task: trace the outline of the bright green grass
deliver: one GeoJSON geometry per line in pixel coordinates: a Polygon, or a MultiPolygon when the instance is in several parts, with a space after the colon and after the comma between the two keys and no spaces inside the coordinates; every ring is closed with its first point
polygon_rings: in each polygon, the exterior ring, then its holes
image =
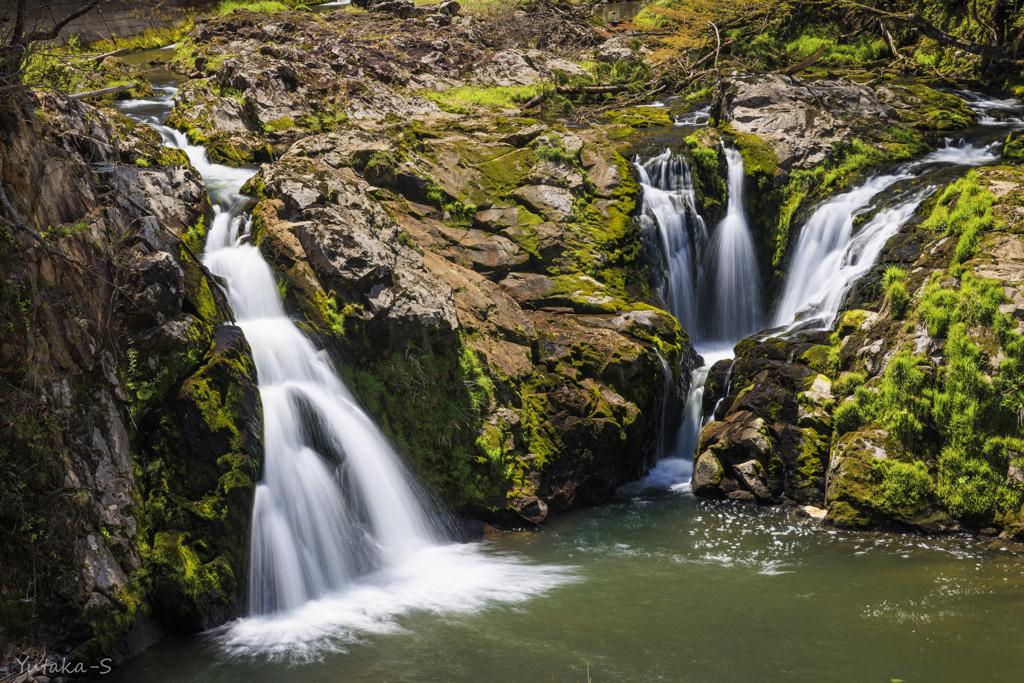
{"type": "Polygon", "coordinates": [[[283,11],[287,11],[289,7],[282,3],[275,0],[258,0],[254,1],[238,0],[222,0],[218,10],[218,14],[226,14],[232,12],[237,9],[242,8],[258,13],[266,13],[283,11]]]}
{"type": "Polygon", "coordinates": [[[446,105],[450,107],[467,108],[475,106],[505,108],[511,108],[529,100],[539,93],[543,87],[539,85],[505,87],[499,86],[485,88],[470,86],[455,88],[443,92],[423,91],[417,93],[441,105],[446,105]]]}

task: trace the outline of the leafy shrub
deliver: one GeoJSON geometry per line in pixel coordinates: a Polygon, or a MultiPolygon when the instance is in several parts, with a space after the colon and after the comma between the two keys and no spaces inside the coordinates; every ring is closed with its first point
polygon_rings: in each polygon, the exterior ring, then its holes
{"type": "Polygon", "coordinates": [[[852,393],[864,384],[865,378],[863,374],[859,373],[848,373],[833,383],[832,390],[833,395],[838,398],[844,398],[852,393]]]}

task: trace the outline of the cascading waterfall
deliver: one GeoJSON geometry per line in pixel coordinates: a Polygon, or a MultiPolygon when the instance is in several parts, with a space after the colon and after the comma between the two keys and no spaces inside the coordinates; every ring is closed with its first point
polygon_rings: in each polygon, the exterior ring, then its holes
{"type": "MultiPolygon", "coordinates": [[[[699,406],[707,373],[714,361],[732,356],[731,345],[763,328],[760,281],[751,234],[743,206],[743,160],[738,151],[726,148],[729,195],[727,213],[709,240],[707,229],[696,208],[696,199],[686,162],[667,151],[636,167],[644,190],[641,226],[655,261],[661,264],[662,298],[687,332],[706,363],[692,372],[690,392],[672,456],[662,459],[635,488],[686,488],[702,423],[699,406]]],[[[784,290],[771,324],[788,332],[797,329],[826,329],[833,324],[849,291],[873,266],[888,240],[903,227],[934,187],[913,192],[874,213],[856,232],[853,223],[888,189],[938,165],[980,165],[997,160],[998,143],[977,145],[947,138],[943,147],[893,172],[872,177],[858,187],[825,201],[815,210],[799,233],[784,290]]]]}
{"type": "MultiPolygon", "coordinates": [[[[729,171],[729,201],[726,215],[712,237],[696,207],[696,197],[689,168],[683,158],[674,156],[668,150],[636,166],[643,189],[643,202],[640,217],[641,229],[658,272],[662,297],[671,312],[689,334],[704,363],[692,371],[683,417],[670,449],[642,480],[625,488],[626,492],[647,489],[688,490],[694,457],[703,423],[701,409],[704,385],[710,367],[718,360],[731,357],[733,344],[762,327],[761,286],[752,238],[743,205],[743,159],[736,150],[725,149],[729,171]]],[[[665,427],[675,421],[662,420],[665,427]]]]}
{"type": "Polygon", "coordinates": [[[473,611],[493,602],[520,602],[573,579],[571,567],[528,565],[514,558],[484,554],[474,545],[446,544],[448,512],[437,509],[419,488],[375,424],[360,407],[334,371],[325,355],[292,323],[285,310],[270,267],[258,249],[246,241],[252,222],[243,213],[249,201],[239,190],[254,171],[210,164],[202,147],[190,145],[181,133],[161,124],[176,89],[158,86],[162,99],[124,105],[124,112],[158,129],[168,146],[183,149],[206,183],[215,212],[202,261],[226,283],[228,298],[253,353],[264,414],[264,474],[256,489],[251,532],[249,601],[252,616],[220,629],[221,642],[230,652],[313,657],[321,648],[337,648],[360,637],[358,633],[390,631],[395,615],[414,609],[437,611],[473,611]]]}
{"type": "Polygon", "coordinates": [[[891,174],[873,176],[858,187],[829,199],[817,207],[801,229],[790,264],[784,290],[773,319],[774,327],[793,329],[828,329],[835,320],[846,296],[855,283],[871,269],[885,245],[914,214],[921,203],[934,188],[914,192],[890,206],[880,210],[855,232],[854,223],[857,216],[869,210],[876,199],[886,190],[896,184],[914,178],[924,170],[937,164],[980,165],[997,160],[998,143],[979,146],[947,138],[943,147],[891,174]]]}
{"type": "Polygon", "coordinates": [[[426,504],[378,429],[356,403],[323,356],[286,316],[271,270],[257,248],[242,241],[241,227],[248,224],[234,211],[220,211],[209,234],[204,261],[213,273],[225,279],[231,304],[253,352],[265,414],[263,479],[257,488],[251,533],[250,608],[256,615],[291,610],[344,588],[355,578],[386,566],[391,566],[444,538],[443,530],[429,527],[425,520],[443,518],[435,512],[428,515],[426,504]]]}
{"type": "Polygon", "coordinates": [[[684,159],[672,155],[670,149],[642,164],[635,164],[643,189],[643,203],[640,215],[641,229],[648,245],[657,245],[650,250],[653,262],[660,264],[661,295],[670,311],[695,341],[701,339],[706,313],[700,305],[707,293],[701,290],[704,281],[703,264],[709,241],[708,230],[696,207],[696,197],[689,169],[684,159]]]}
{"type": "Polygon", "coordinates": [[[203,148],[188,144],[181,132],[156,124],[168,145],[183,149],[206,180],[215,206],[215,218],[209,231],[203,261],[210,271],[226,280],[228,299],[252,350],[264,412],[264,474],[256,490],[251,531],[249,608],[256,615],[290,610],[341,590],[357,577],[397,563],[425,547],[443,541],[444,531],[427,525],[426,519],[445,519],[436,511],[427,512],[427,503],[380,432],[355,401],[323,356],[290,320],[283,307],[272,270],[256,247],[242,241],[252,224],[242,215],[248,200],[237,193],[253,171],[210,164],[203,148]]]}
{"type": "Polygon", "coordinates": [[[753,241],[743,203],[744,168],[742,155],[734,149],[725,148],[728,171],[728,200],[727,213],[716,231],[712,250],[715,264],[715,304],[711,327],[713,340],[734,342],[760,330],[763,323],[761,295],[762,289],[753,241]]]}

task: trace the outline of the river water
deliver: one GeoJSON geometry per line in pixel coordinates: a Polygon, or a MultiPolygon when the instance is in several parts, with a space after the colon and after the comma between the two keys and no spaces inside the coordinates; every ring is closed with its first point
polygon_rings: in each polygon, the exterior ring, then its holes
{"type": "Polygon", "coordinates": [[[824,531],[786,517],[782,511],[699,501],[688,495],[660,494],[558,516],[537,532],[512,534],[482,542],[483,551],[568,567],[576,579],[532,600],[457,612],[411,611],[382,629],[368,630],[342,651],[326,651],[313,661],[275,661],[263,656],[232,657],[212,635],[164,642],[104,680],[225,683],[379,681],[585,681],[588,662],[592,681],[891,681],[1018,681],[1024,662],[1021,615],[1024,608],[1024,562],[1020,556],[967,540],[934,540],[824,531]]]}
{"type": "MultiPolygon", "coordinates": [[[[194,637],[168,639],[102,680],[212,683],[290,681],[603,681],[894,681],[1020,680],[1024,659],[1021,646],[1024,556],[979,538],[928,539],[830,531],[783,511],[695,500],[681,484],[689,474],[663,469],[648,484],[659,491],[636,487],[612,504],[558,516],[536,531],[509,533],[472,544],[431,546],[406,563],[395,563],[301,609],[242,620],[194,637]]],[[[244,172],[200,163],[215,202],[228,209],[244,172]]],[[[161,79],[155,100],[122,104],[124,112],[155,124],[167,110],[174,85],[161,79]]]]}

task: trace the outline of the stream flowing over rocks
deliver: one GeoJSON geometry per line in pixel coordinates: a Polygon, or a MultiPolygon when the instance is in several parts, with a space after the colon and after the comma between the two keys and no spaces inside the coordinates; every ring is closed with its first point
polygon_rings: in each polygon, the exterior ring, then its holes
{"type": "MultiPolygon", "coordinates": [[[[557,46],[565,38],[611,70],[641,64],[652,51],[567,19],[544,32],[524,12],[485,27],[458,4],[360,0],[355,11],[329,7],[201,17],[134,94],[93,105],[32,89],[30,115],[0,137],[0,177],[7,200],[0,244],[4,333],[0,341],[0,513],[18,523],[2,543],[0,651],[123,664],[169,635],[206,635],[157,647],[150,655],[166,681],[206,678],[227,660],[255,678],[296,677],[278,665],[336,666],[353,678],[391,675],[374,650],[391,641],[433,676],[452,679],[465,656],[425,656],[408,634],[448,630],[452,642],[482,651],[493,638],[558,662],[550,670],[509,663],[525,679],[569,666],[537,644],[554,640],[614,671],[617,663],[553,630],[554,609],[603,623],[576,591],[601,584],[594,605],[625,613],[653,599],[635,587],[650,579],[686,624],[690,596],[672,582],[681,573],[710,600],[738,599],[768,613],[768,582],[746,591],[715,582],[743,571],[735,585],[809,573],[800,553],[826,559],[840,547],[851,585],[862,543],[895,563],[916,553],[957,578],[980,558],[993,558],[978,593],[1003,595],[1024,535],[1023,375],[1024,271],[1019,103],[920,82],[723,69],[717,98],[672,98],[572,120],[525,109],[534,92],[492,107],[445,98],[453,90],[499,91],[571,83],[591,72],[557,46]],[[625,557],[644,569],[624,583],[617,578],[625,557]],[[180,673],[159,658],[182,655],[180,673]]],[[[899,612],[892,641],[918,647],[903,619],[928,632],[931,617],[852,591],[850,600],[872,600],[861,620],[899,612]]],[[[617,653],[647,676],[680,681],[676,660],[617,653]]],[[[784,583],[794,604],[823,586],[784,583]]],[[[707,620],[709,634],[728,640],[740,631],[707,620]]]]}

